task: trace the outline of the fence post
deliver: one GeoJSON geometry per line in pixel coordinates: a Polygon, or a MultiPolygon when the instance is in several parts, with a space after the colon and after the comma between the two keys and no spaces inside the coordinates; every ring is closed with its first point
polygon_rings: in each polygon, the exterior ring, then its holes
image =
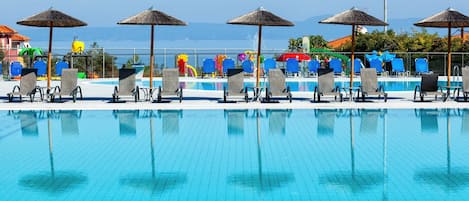
{"type": "Polygon", "coordinates": [[[462,55],[462,59],[461,64],[462,62],[461,68],[464,67],[464,55],[465,53],[460,54],[462,55]]]}
{"type": "Polygon", "coordinates": [[[105,78],[105,48],[102,48],[103,58],[102,56],[103,60],[102,65],[103,71],[102,69],[103,73],[102,71],[102,77],[105,78]]]}
{"type": "Polygon", "coordinates": [[[198,49],[194,48],[194,53],[195,63],[194,68],[197,68],[198,66],[198,61],[197,50],[198,49]]]}
{"type": "Polygon", "coordinates": [[[164,59],[164,64],[163,68],[166,68],[167,66],[167,60],[166,56],[167,50],[168,49],[164,48],[164,55],[163,53],[164,59]]]}
{"type": "MultiPolygon", "coordinates": [[[[447,67],[447,62],[444,62],[444,76],[446,76],[448,65],[447,67]]],[[[447,61],[447,57],[448,57],[447,53],[444,53],[444,61],[447,61]]]]}

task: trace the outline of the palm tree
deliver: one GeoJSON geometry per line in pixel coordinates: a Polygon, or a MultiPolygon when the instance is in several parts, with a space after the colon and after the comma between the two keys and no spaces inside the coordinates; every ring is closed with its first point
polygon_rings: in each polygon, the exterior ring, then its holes
{"type": "Polygon", "coordinates": [[[29,56],[30,60],[29,65],[31,68],[33,60],[36,55],[38,56],[42,56],[43,54],[43,52],[41,48],[37,48],[27,47],[26,48],[22,48],[18,55],[20,56],[24,56],[25,55],[29,56]]]}

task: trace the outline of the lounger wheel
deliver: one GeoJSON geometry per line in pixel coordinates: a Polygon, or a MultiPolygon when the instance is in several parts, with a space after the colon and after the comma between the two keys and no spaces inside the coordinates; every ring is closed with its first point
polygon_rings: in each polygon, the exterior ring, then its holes
{"type": "Polygon", "coordinates": [[[387,102],[387,94],[384,94],[384,102],[387,102]]]}
{"type": "Polygon", "coordinates": [[[340,102],[343,102],[343,95],[341,94],[339,95],[340,99],[340,102]]]}

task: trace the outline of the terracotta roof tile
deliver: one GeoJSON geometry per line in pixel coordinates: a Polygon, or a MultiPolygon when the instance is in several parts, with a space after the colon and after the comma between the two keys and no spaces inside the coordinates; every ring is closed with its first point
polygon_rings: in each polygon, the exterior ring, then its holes
{"type": "Polygon", "coordinates": [[[12,34],[17,33],[15,30],[5,25],[0,25],[0,34],[12,34]]]}
{"type": "Polygon", "coordinates": [[[346,37],[339,38],[328,42],[328,46],[335,49],[336,48],[337,48],[351,41],[351,36],[344,36],[346,37]]]}
{"type": "Polygon", "coordinates": [[[12,41],[22,41],[20,42],[30,41],[30,38],[20,34],[14,34],[11,38],[12,41]]]}

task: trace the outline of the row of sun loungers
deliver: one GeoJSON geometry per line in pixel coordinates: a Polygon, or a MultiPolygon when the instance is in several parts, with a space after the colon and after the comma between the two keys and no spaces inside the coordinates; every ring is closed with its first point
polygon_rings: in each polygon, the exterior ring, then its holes
{"type": "MultiPolygon", "coordinates": [[[[244,76],[243,69],[229,69],[227,72],[227,85],[223,91],[223,102],[227,102],[231,99],[241,99],[247,102],[250,100],[260,100],[263,102],[272,102],[277,98],[286,98],[290,103],[292,100],[292,94],[288,85],[286,85],[285,74],[281,69],[270,69],[268,75],[268,86],[246,87],[244,84],[244,76]],[[254,97],[249,98],[248,92],[252,90],[254,97]],[[261,100],[261,93],[266,93],[261,100]]],[[[17,95],[21,101],[24,96],[29,96],[31,103],[35,100],[37,93],[42,101],[45,95],[53,103],[58,96],[61,101],[63,96],[70,96],[75,103],[77,98],[83,99],[82,91],[77,82],[77,69],[63,69],[62,74],[61,85],[54,88],[48,89],[36,86],[37,73],[37,69],[27,68],[23,68],[22,75],[19,86],[14,86],[13,91],[7,94],[9,102],[17,95]]],[[[136,103],[140,98],[140,93],[142,92],[146,100],[151,100],[156,93],[156,102],[163,102],[163,97],[177,97],[181,103],[183,99],[183,90],[180,86],[178,69],[164,69],[163,73],[162,86],[160,86],[153,91],[147,88],[142,88],[136,85],[135,69],[128,69],[124,68],[119,70],[119,86],[115,86],[111,101],[116,102],[123,96],[132,97],[136,103]]],[[[357,95],[357,99],[364,101],[366,97],[371,96],[383,97],[386,103],[388,95],[383,87],[378,85],[376,68],[363,68],[360,75],[361,83],[360,87],[342,88],[335,86],[333,69],[318,69],[318,86],[314,89],[313,96],[313,101],[320,101],[322,96],[333,96],[335,100],[343,101],[343,94],[348,95],[350,101],[353,99],[353,90],[357,95]]],[[[435,96],[436,100],[439,95],[444,102],[449,94],[444,92],[442,88],[438,86],[438,75],[434,74],[422,74],[422,78],[421,85],[417,86],[414,91],[414,100],[418,98],[423,102],[425,96],[435,96]]],[[[463,86],[454,88],[458,98],[461,93],[466,102],[469,94],[469,68],[462,68],[463,82],[463,86]]]]}
{"type": "MultiPolygon", "coordinates": [[[[405,69],[404,60],[401,58],[394,58],[391,62],[390,74],[401,75],[408,75],[411,73],[405,69]]],[[[300,72],[300,63],[297,59],[291,58],[285,61],[285,71],[287,75],[298,75],[300,72]]],[[[415,74],[418,75],[430,73],[427,58],[415,58],[415,74]]],[[[215,63],[214,59],[207,58],[203,61],[202,72],[202,77],[216,73],[215,63]]],[[[334,74],[343,74],[343,62],[338,58],[333,58],[328,62],[329,68],[333,69],[334,74]]],[[[307,70],[309,75],[317,75],[321,65],[319,60],[312,60],[307,62],[307,70]]],[[[383,68],[383,61],[379,59],[373,59],[369,61],[369,68],[375,68],[377,74],[382,74],[387,73],[383,68]]],[[[222,61],[223,74],[226,75],[229,69],[235,69],[235,60],[228,58],[222,61]]],[[[269,71],[268,70],[278,68],[275,59],[269,58],[264,61],[264,70],[267,75],[269,71]]],[[[241,63],[243,71],[248,74],[254,73],[254,62],[247,60],[241,63]]],[[[366,68],[361,59],[357,58],[354,61],[354,74],[359,75],[362,70],[366,68]]]]}
{"type": "Polygon", "coordinates": [[[36,85],[37,81],[37,69],[31,68],[24,68],[21,72],[21,76],[20,85],[14,86],[12,92],[7,94],[9,102],[13,101],[13,99],[16,95],[22,101],[23,96],[29,96],[31,102],[33,102],[35,98],[37,93],[39,93],[39,97],[42,101],[45,95],[49,96],[51,102],[55,102],[55,98],[57,95],[61,101],[62,96],[68,96],[72,97],[74,103],[75,102],[79,94],[81,99],[83,98],[81,87],[77,85],[77,77],[78,69],[63,69],[62,74],[61,85],[53,88],[52,90],[44,92],[45,87],[44,89],[36,85]]]}

